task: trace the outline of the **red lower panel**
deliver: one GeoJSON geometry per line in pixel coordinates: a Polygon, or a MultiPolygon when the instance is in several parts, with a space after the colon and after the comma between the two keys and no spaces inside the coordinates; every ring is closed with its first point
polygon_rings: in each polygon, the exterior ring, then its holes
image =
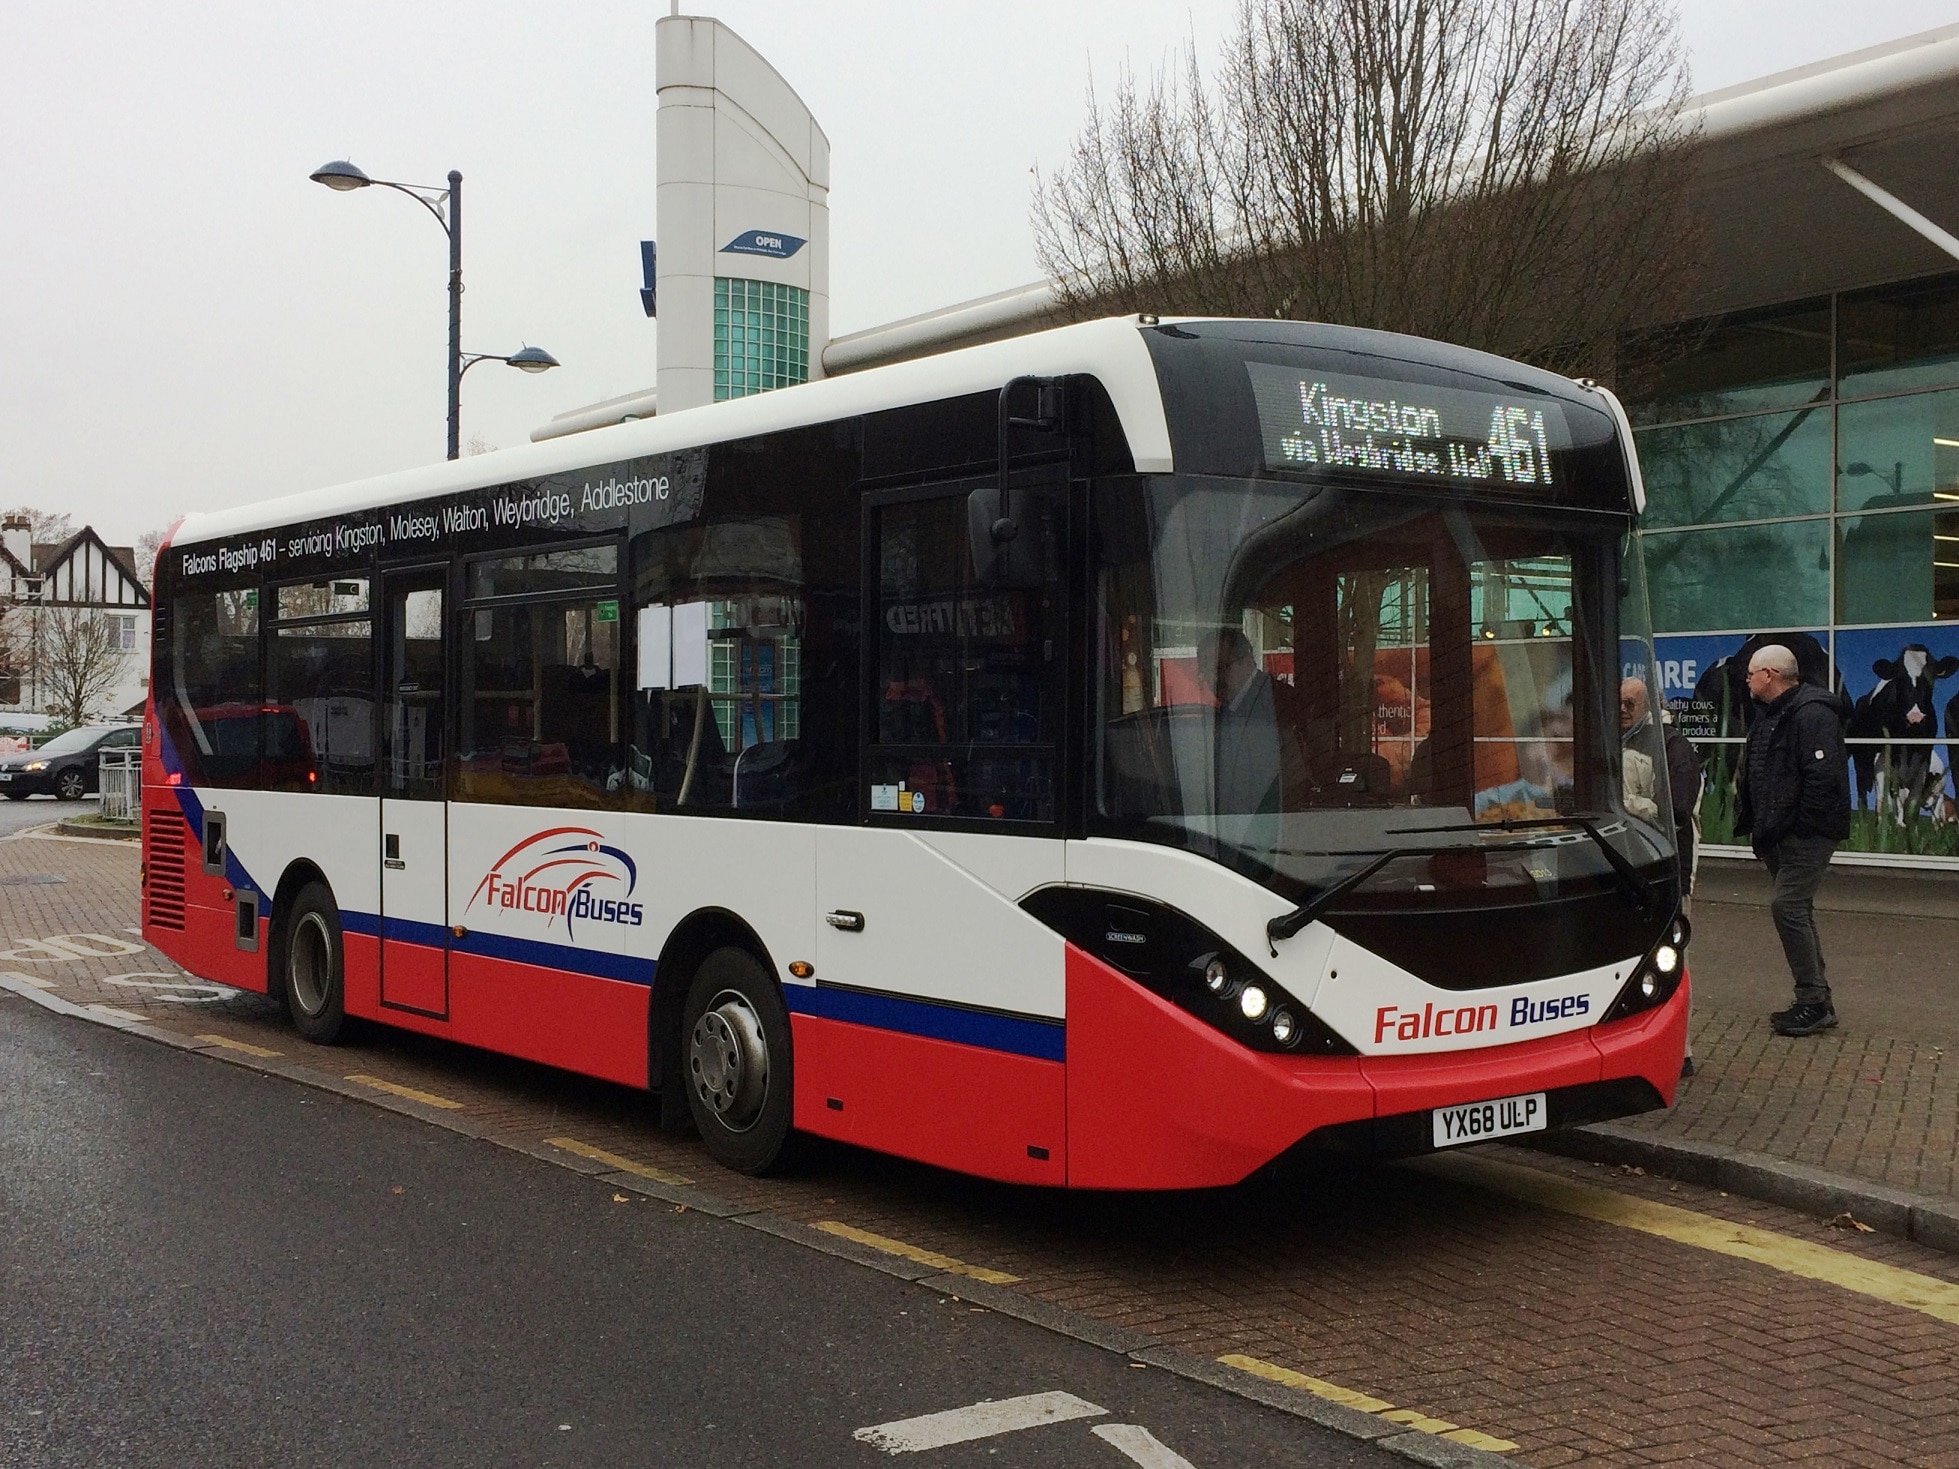
{"type": "Polygon", "coordinates": [[[380,943],[382,1005],[405,1007],[437,1017],[446,1017],[449,1009],[449,952],[445,949],[383,938],[380,943]]]}
{"type": "Polygon", "coordinates": [[[376,935],[342,932],[344,1010],[347,1015],[369,1019],[380,1019],[380,944],[376,935]]]}
{"type": "Polygon", "coordinates": [[[1071,945],[1066,952],[1069,1184],[1076,1187],[1165,1190],[1234,1184],[1318,1127],[1372,1116],[1373,1093],[1354,1058],[1283,1058],[1248,1050],[1071,945]]]}
{"type": "MultiPolygon", "coordinates": [[[[449,1023],[441,1030],[458,1041],[635,1087],[645,1087],[648,1076],[647,1051],[650,987],[483,956],[454,952],[450,954],[449,1023]]],[[[404,1012],[388,1011],[384,1016],[391,1022],[404,1012]]]]}
{"type": "Polygon", "coordinates": [[[1669,1106],[1673,1104],[1685,1052],[1691,980],[1686,974],[1668,1003],[1644,1015],[1594,1030],[1591,1035],[1603,1057],[1603,1076],[1607,1079],[1636,1076],[1649,1080],[1669,1106]]]}
{"type": "Polygon", "coordinates": [[[184,930],[180,933],[152,929],[147,937],[152,941],[168,939],[167,945],[159,941],[158,946],[190,974],[234,987],[262,993],[267,989],[264,928],[262,924],[260,949],[256,952],[239,949],[236,942],[236,909],[228,905],[220,909],[186,905],[184,930]]]}
{"type": "Polygon", "coordinates": [[[1360,1068],[1376,1089],[1378,1114],[1382,1117],[1456,1104],[1593,1082],[1600,1078],[1600,1059],[1589,1030],[1578,1031],[1480,1050],[1362,1058],[1360,1068]]]}
{"type": "Polygon", "coordinates": [[[946,1168],[1002,1181],[1055,1185],[1068,1181],[1066,1078],[1061,1063],[801,1014],[793,1016],[795,1087],[794,1124],[801,1130],[946,1168]]]}

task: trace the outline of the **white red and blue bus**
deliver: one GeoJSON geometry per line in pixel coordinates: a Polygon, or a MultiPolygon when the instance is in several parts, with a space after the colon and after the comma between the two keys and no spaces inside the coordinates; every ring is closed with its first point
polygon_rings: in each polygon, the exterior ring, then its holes
{"type": "Polygon", "coordinates": [[[1619,682],[1649,658],[1635,524],[1642,494],[1624,415],[1606,391],[1491,357],[1408,338],[1300,324],[1142,318],[1090,323],[184,521],[159,559],[144,784],[144,936],[194,975],[280,997],[306,1038],[330,1044],[350,1019],[382,1023],[657,1091],[664,1124],[696,1127],[727,1166],[765,1170],[800,1131],[1011,1182],[1105,1188],[1223,1186],[1299,1149],[1403,1153],[1668,1105],[1681,1070],[1687,1001],[1679,886],[1665,801],[1627,799],[1619,682]]]}

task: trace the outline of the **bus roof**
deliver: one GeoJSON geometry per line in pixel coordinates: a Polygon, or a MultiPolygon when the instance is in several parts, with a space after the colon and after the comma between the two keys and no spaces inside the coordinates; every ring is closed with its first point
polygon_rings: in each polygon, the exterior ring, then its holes
{"type": "Polygon", "coordinates": [[[1137,470],[1167,473],[1172,467],[1170,440],[1157,374],[1136,316],[1078,324],[534,444],[186,517],[171,540],[178,547],[256,530],[568,472],[581,466],[668,452],[996,389],[1017,376],[1088,375],[1102,383],[1121,422],[1137,470]]]}

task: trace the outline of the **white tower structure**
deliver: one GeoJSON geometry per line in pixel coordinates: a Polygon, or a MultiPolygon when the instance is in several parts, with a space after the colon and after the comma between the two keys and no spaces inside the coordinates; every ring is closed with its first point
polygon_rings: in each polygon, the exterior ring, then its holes
{"type": "Polygon", "coordinates": [[[672,14],[656,25],[657,151],[657,406],[661,415],[822,376],[821,354],[829,338],[829,141],[799,97],[768,62],[724,24],[712,18],[672,14]]]}

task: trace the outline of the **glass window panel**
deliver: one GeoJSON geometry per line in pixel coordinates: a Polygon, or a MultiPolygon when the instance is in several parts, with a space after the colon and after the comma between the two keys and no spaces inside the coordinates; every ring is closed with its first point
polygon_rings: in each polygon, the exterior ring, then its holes
{"type": "Polygon", "coordinates": [[[1638,431],[1636,439],[1649,504],[1643,523],[1649,527],[1774,518],[1821,512],[1830,508],[1830,410],[1815,407],[1797,413],[1735,418],[1638,431]]]}
{"type": "Polygon", "coordinates": [[[1652,533],[1644,541],[1656,632],[1671,632],[1817,625],[1828,621],[1830,597],[1830,536],[1828,520],[1765,523],[1709,530],[1652,533]]]}
{"type": "Polygon", "coordinates": [[[1959,278],[1949,277],[1933,282],[1891,287],[1841,298],[1838,309],[1840,394],[1850,396],[1959,384],[1959,278]]]}
{"type": "Polygon", "coordinates": [[[608,599],[475,608],[460,670],[462,681],[459,799],[591,809],[619,804],[614,795],[628,786],[620,732],[622,723],[617,601],[608,599]]]}
{"type": "Polygon", "coordinates": [[[470,596],[476,599],[568,590],[609,590],[617,586],[618,547],[615,543],[475,562],[470,569],[470,596]]]}
{"type": "Polygon", "coordinates": [[[270,647],[263,778],[268,788],[372,794],[375,750],[371,621],[363,618],[306,625],[280,627],[270,647]]]}
{"type": "Polygon", "coordinates": [[[1830,369],[1830,315],[1827,301],[1702,323],[1629,348],[1622,377],[1623,393],[1635,422],[1657,423],[1772,408],[1792,408],[1827,395],[1830,369]]]}
{"type": "Polygon", "coordinates": [[[1028,549],[1014,562],[1016,574],[989,585],[978,582],[968,541],[968,500],[964,494],[891,505],[879,512],[878,665],[874,741],[865,765],[872,813],[1048,822],[1056,818],[1055,757],[1060,735],[1065,629],[1061,621],[1062,505],[1050,491],[1019,487],[1014,502],[1028,549]]]}
{"type": "Polygon", "coordinates": [[[163,727],[184,767],[185,778],[193,784],[246,787],[257,784],[260,729],[261,686],[258,589],[250,588],[207,593],[185,593],[172,606],[171,688],[161,703],[163,727]]]}
{"type": "Polygon", "coordinates": [[[1839,521],[1838,617],[1843,623],[1890,623],[1959,620],[1959,505],[1950,510],[1845,517],[1839,521]]]}
{"type": "Polygon", "coordinates": [[[1840,510],[1876,510],[1943,500],[1959,503],[1959,392],[1941,392],[1847,404],[1839,408],[1837,496],[1840,510]]]}
{"type": "Polygon", "coordinates": [[[369,583],[366,577],[353,577],[287,585],[277,589],[276,618],[283,620],[361,613],[369,610],[369,583]]]}

